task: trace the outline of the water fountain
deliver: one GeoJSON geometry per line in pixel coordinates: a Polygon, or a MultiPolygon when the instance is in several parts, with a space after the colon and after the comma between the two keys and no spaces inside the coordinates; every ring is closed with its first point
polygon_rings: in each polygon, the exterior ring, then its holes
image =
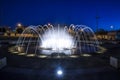
{"type": "Polygon", "coordinates": [[[63,56],[63,57],[67,56],[68,57],[72,55],[81,55],[85,53],[89,54],[92,53],[97,53],[95,52],[99,51],[99,47],[98,49],[99,44],[95,35],[93,31],[90,27],[83,25],[75,25],[71,24],[68,28],[68,26],[63,27],[59,25],[54,27],[53,25],[49,24],[48,25],[40,26],[42,25],[34,26],[30,26],[25,29],[22,33],[17,42],[16,46],[14,47],[14,51],[15,51],[19,54],[24,53],[24,55],[28,55],[32,54],[36,56],[41,56],[45,57],[52,56],[59,57],[63,56]]]}

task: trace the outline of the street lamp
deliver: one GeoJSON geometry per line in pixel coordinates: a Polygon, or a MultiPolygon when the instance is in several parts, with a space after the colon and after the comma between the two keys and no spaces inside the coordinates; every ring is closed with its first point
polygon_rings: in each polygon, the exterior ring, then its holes
{"type": "Polygon", "coordinates": [[[48,23],[48,27],[49,26],[52,24],[48,23]]]}
{"type": "Polygon", "coordinates": [[[19,27],[23,25],[20,23],[18,23],[17,26],[19,26],[19,27]]]}

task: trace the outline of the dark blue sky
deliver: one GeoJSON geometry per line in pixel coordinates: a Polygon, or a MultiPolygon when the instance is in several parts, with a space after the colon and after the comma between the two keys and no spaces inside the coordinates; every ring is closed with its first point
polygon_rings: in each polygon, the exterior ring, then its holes
{"type": "Polygon", "coordinates": [[[120,27],[120,4],[119,0],[0,0],[0,25],[7,25],[13,27],[18,23],[20,22],[21,23],[24,25],[32,25],[45,24],[49,22],[55,24],[81,24],[86,25],[90,27],[95,30],[96,28],[96,15],[97,13],[100,17],[99,22],[99,28],[103,28],[107,30],[110,30],[110,26],[112,25],[115,27],[112,29],[119,29],[120,27]]]}

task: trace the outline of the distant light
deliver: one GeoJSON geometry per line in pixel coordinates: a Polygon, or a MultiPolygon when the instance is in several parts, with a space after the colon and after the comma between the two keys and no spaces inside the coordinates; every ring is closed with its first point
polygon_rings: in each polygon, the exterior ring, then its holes
{"type": "Polygon", "coordinates": [[[49,26],[52,24],[48,23],[49,26]]]}
{"type": "Polygon", "coordinates": [[[58,70],[57,73],[57,75],[61,76],[63,73],[63,71],[62,70],[58,70]]]}
{"type": "Polygon", "coordinates": [[[37,57],[41,58],[46,58],[48,56],[43,55],[41,55],[37,57]]]}
{"type": "Polygon", "coordinates": [[[72,27],[73,28],[75,28],[74,24],[72,27]]]}
{"type": "Polygon", "coordinates": [[[82,32],[85,30],[81,29],[82,32]]]}
{"type": "Polygon", "coordinates": [[[112,30],[114,26],[112,25],[110,27],[112,30]]]}
{"type": "Polygon", "coordinates": [[[27,54],[27,57],[31,57],[35,56],[35,54],[27,54]]]}
{"type": "Polygon", "coordinates": [[[18,23],[17,26],[20,26],[18,27],[22,26],[21,23],[18,23]]]}
{"type": "Polygon", "coordinates": [[[13,52],[11,53],[19,53],[15,51],[13,52]]]}
{"type": "Polygon", "coordinates": [[[20,56],[27,54],[25,53],[20,53],[17,55],[22,55],[20,56]]]}
{"type": "Polygon", "coordinates": [[[82,54],[82,56],[86,57],[90,57],[92,55],[88,54],[82,54]]]}
{"type": "Polygon", "coordinates": [[[78,56],[76,55],[72,55],[69,57],[74,58],[78,58],[78,56]]]}
{"type": "Polygon", "coordinates": [[[67,26],[64,27],[67,28],[67,26]]]}

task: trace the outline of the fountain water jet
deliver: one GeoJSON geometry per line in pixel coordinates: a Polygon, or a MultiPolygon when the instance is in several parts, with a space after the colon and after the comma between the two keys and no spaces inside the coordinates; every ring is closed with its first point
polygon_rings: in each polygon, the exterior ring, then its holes
{"type": "MultiPolygon", "coordinates": [[[[58,26],[58,28],[49,30],[46,32],[45,31],[45,35],[44,33],[42,37],[41,47],[47,50],[51,49],[50,50],[49,52],[50,54],[55,52],[57,53],[60,53],[71,54],[70,51],[68,52],[70,53],[65,53],[65,51],[69,50],[70,50],[74,47],[74,43],[73,38],[70,34],[62,29],[61,30],[58,26]]],[[[44,52],[45,54],[45,51],[44,52]]]]}
{"type": "Polygon", "coordinates": [[[92,29],[91,28],[84,25],[75,25],[71,24],[68,28],[66,25],[63,29],[59,24],[57,27],[53,27],[53,25],[48,25],[40,26],[42,25],[34,26],[30,26],[25,29],[22,33],[17,42],[15,50],[19,52],[19,53],[23,53],[23,51],[26,55],[29,54],[34,54],[39,56],[40,55],[44,55],[48,56],[55,55],[59,56],[64,55],[72,55],[76,54],[79,55],[85,53],[95,53],[99,50],[98,45],[99,47],[99,44],[95,35],[92,29]]]}

